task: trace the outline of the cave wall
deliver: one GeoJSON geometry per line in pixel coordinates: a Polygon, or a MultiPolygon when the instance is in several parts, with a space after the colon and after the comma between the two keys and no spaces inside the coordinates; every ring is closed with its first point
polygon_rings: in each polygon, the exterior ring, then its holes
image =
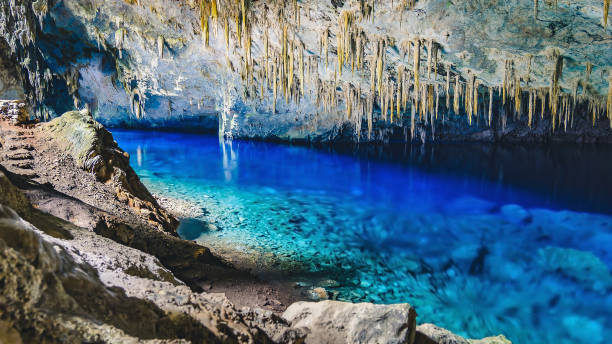
{"type": "Polygon", "coordinates": [[[219,130],[224,136],[307,141],[373,141],[377,142],[446,140],[527,141],[610,141],[611,125],[609,93],[612,61],[611,29],[602,24],[604,7],[600,1],[557,2],[509,1],[335,1],[263,1],[188,0],[182,1],[144,0],[10,0],[0,4],[0,41],[9,46],[13,63],[20,61],[22,87],[41,117],[52,117],[69,109],[89,107],[99,121],[109,126],[219,130]],[[406,95],[399,116],[396,107],[400,88],[406,95]],[[278,81],[275,97],[273,78],[278,81]],[[459,93],[457,108],[453,94],[459,93]]]}

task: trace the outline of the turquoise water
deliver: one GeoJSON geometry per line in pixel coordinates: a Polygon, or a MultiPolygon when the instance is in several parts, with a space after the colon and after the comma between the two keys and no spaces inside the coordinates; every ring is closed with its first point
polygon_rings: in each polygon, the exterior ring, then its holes
{"type": "Polygon", "coordinates": [[[204,209],[200,217],[215,227],[182,226],[180,233],[186,239],[197,240],[217,249],[232,249],[273,263],[277,275],[307,287],[324,286],[333,297],[341,300],[383,303],[409,302],[416,307],[419,323],[432,322],[467,337],[476,338],[503,333],[515,343],[605,343],[612,335],[612,195],[611,147],[447,145],[377,148],[340,152],[259,142],[220,142],[218,136],[117,130],[112,133],[122,148],[130,153],[132,165],[152,192],[189,201],[204,209]]]}

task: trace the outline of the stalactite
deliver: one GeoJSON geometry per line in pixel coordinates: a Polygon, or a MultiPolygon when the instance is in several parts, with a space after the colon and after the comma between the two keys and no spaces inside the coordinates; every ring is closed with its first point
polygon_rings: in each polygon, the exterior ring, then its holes
{"type": "Polygon", "coordinates": [[[276,113],[276,107],[278,92],[278,64],[274,63],[272,67],[273,73],[272,80],[273,78],[273,107],[272,114],[276,113]]]}
{"type": "Polygon", "coordinates": [[[521,109],[521,98],[522,94],[520,82],[518,75],[515,77],[514,88],[514,96],[515,112],[518,116],[519,120],[522,114],[521,109]]]}
{"type": "Polygon", "coordinates": [[[372,129],[373,113],[374,97],[372,93],[368,98],[368,115],[367,119],[368,131],[368,140],[372,140],[372,129]]]}
{"type": "Polygon", "coordinates": [[[493,89],[490,85],[489,90],[489,99],[488,118],[488,125],[491,126],[492,121],[492,117],[493,99],[493,89]]]}
{"type": "Polygon", "coordinates": [[[159,59],[163,59],[164,47],[164,39],[162,35],[158,36],[157,44],[158,52],[158,57],[159,59]]]}
{"type": "Polygon", "coordinates": [[[382,87],[383,83],[382,76],[383,78],[384,60],[385,55],[384,52],[385,48],[385,44],[383,40],[380,40],[378,45],[377,62],[377,86],[379,94],[383,93],[382,92],[382,87]]]}
{"type": "Polygon", "coordinates": [[[419,79],[420,60],[421,48],[421,43],[419,39],[418,39],[414,41],[415,47],[413,64],[413,68],[415,84],[415,89],[419,89],[420,84],[419,79]]]}
{"type": "Polygon", "coordinates": [[[415,128],[415,114],[416,110],[415,107],[415,103],[413,100],[413,103],[411,107],[411,140],[415,139],[414,138],[415,128]]]}
{"type": "Polygon", "coordinates": [[[609,85],[607,98],[606,109],[607,116],[610,122],[610,128],[612,128],[612,74],[609,78],[609,85]]]}
{"type": "Polygon", "coordinates": [[[541,91],[540,95],[541,107],[541,119],[545,118],[544,117],[545,108],[546,102],[546,95],[545,91],[541,91]]]}
{"type": "Polygon", "coordinates": [[[394,95],[395,93],[394,84],[390,82],[388,88],[389,110],[390,108],[390,122],[393,123],[394,111],[394,95]]]}
{"type": "Polygon", "coordinates": [[[528,127],[531,128],[532,126],[532,122],[534,107],[535,106],[534,91],[532,90],[529,91],[528,116],[528,127]]]}
{"type": "Polygon", "coordinates": [[[538,15],[538,9],[539,11],[538,6],[539,8],[538,0],[533,0],[534,6],[534,19],[537,19],[538,15]]]}
{"type": "Polygon", "coordinates": [[[351,119],[352,111],[351,92],[349,85],[347,84],[345,87],[345,98],[346,114],[346,118],[347,120],[351,119]]]}
{"type": "Polygon", "coordinates": [[[468,79],[465,86],[464,107],[465,110],[467,114],[468,120],[468,125],[471,125],[472,121],[473,107],[472,108],[473,96],[473,88],[475,76],[471,75],[471,73],[468,74],[468,79]]]}
{"type": "Polygon", "coordinates": [[[474,81],[473,92],[473,111],[472,111],[474,116],[478,117],[478,105],[479,91],[478,93],[479,81],[477,80],[474,81]]]}
{"type": "Polygon", "coordinates": [[[435,86],[435,117],[436,121],[438,119],[439,99],[439,86],[437,83],[435,86]]]}
{"type": "Polygon", "coordinates": [[[303,46],[300,46],[299,64],[300,82],[300,96],[303,97],[304,95],[305,78],[304,71],[304,51],[303,46]]]}
{"type": "Polygon", "coordinates": [[[115,31],[115,43],[117,47],[119,55],[119,58],[122,59],[122,51],[125,40],[126,33],[126,29],[122,28],[121,28],[115,31]]]}
{"type": "Polygon", "coordinates": [[[455,80],[454,95],[453,104],[453,108],[455,115],[458,115],[460,110],[459,107],[460,84],[459,76],[457,73],[455,80]]]}
{"type": "MultiPolygon", "coordinates": [[[[585,77],[584,79],[585,83],[588,83],[592,70],[593,64],[589,61],[587,61],[586,66],[585,77]]],[[[584,86],[586,86],[587,85],[583,85],[583,93],[584,91],[584,86]]]]}
{"type": "Polygon", "coordinates": [[[446,76],[445,93],[446,107],[448,111],[450,108],[450,72],[451,66],[449,65],[447,65],[446,70],[446,76]]]}
{"type": "Polygon", "coordinates": [[[433,40],[431,39],[430,38],[427,42],[427,79],[430,80],[431,67],[432,61],[433,51],[432,45],[433,47],[433,40]]]}
{"type": "Polygon", "coordinates": [[[398,81],[397,85],[396,98],[396,112],[398,119],[401,119],[401,81],[398,81]]]}
{"type": "Polygon", "coordinates": [[[607,28],[608,16],[610,4],[610,0],[604,0],[603,17],[603,24],[604,28],[607,28]]]}

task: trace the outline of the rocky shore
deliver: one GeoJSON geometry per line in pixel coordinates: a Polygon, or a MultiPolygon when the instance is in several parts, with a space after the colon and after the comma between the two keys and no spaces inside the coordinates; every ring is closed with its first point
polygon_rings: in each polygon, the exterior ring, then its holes
{"type": "Polygon", "coordinates": [[[129,165],[129,156],[119,148],[108,131],[95,121],[87,111],[73,111],[48,123],[27,127],[8,121],[7,114],[0,113],[0,221],[0,343],[80,343],[84,342],[135,343],[139,342],[252,343],[510,343],[503,336],[474,340],[465,339],[430,324],[416,326],[417,312],[408,304],[389,305],[355,304],[332,301],[288,303],[296,298],[284,290],[261,281],[212,254],[206,247],[178,238],[176,231],[179,222],[175,216],[186,216],[198,211],[186,204],[163,198],[159,201],[145,188],[129,165]],[[252,307],[237,307],[234,300],[243,301],[250,296],[252,307]],[[221,293],[205,292],[212,282],[221,293]],[[174,208],[170,213],[164,207],[174,208]]]}

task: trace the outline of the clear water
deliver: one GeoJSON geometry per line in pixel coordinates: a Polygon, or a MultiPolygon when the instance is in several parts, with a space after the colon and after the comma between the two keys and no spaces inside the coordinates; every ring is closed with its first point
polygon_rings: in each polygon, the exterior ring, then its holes
{"type": "Polygon", "coordinates": [[[270,257],[284,277],[308,284],[323,286],[340,300],[386,303],[408,302],[416,307],[419,323],[432,322],[472,339],[502,333],[515,343],[604,343],[612,337],[612,171],[610,147],[448,145],[376,148],[351,154],[261,142],[220,142],[217,136],[116,130],[113,134],[121,147],[130,153],[134,169],[154,192],[190,201],[207,210],[201,217],[217,226],[218,230],[184,227],[180,235],[216,247],[232,248],[251,256],[270,257]]]}

